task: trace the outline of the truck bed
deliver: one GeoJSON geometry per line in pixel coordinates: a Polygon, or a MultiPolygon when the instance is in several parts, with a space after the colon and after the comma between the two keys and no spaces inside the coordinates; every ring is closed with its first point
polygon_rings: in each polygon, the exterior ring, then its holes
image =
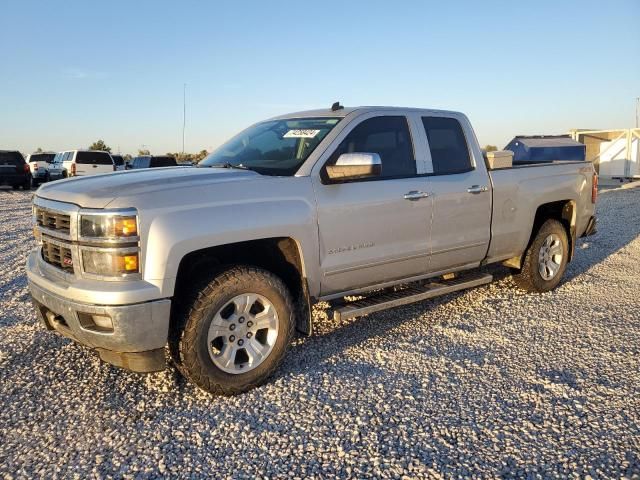
{"type": "Polygon", "coordinates": [[[559,201],[574,200],[576,208],[584,210],[576,212],[576,230],[578,237],[585,231],[590,214],[587,210],[593,206],[589,203],[579,202],[580,198],[590,197],[591,181],[594,170],[592,164],[584,161],[558,161],[549,163],[535,163],[491,170],[489,172],[493,190],[492,219],[492,238],[487,256],[487,262],[496,262],[517,256],[524,251],[530,237],[538,205],[559,201]]]}

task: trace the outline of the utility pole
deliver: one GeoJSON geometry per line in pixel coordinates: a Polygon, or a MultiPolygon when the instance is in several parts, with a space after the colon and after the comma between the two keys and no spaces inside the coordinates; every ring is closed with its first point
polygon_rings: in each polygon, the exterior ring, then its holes
{"type": "Polygon", "coordinates": [[[186,83],[184,83],[183,86],[183,119],[182,140],[182,152],[184,158],[185,146],[185,141],[186,119],[186,83]]]}

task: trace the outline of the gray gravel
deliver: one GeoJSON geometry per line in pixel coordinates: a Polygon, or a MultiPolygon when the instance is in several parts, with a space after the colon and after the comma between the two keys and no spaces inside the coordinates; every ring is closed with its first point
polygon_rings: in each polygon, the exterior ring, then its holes
{"type": "Polygon", "coordinates": [[[163,476],[268,477],[492,477],[632,477],[640,475],[640,188],[602,193],[599,204],[600,233],[579,243],[576,259],[569,267],[565,281],[555,292],[533,296],[517,291],[503,269],[494,271],[501,279],[489,286],[339,324],[329,320],[323,308],[317,308],[318,332],[313,338],[296,340],[279,374],[268,384],[236,398],[214,398],[183,382],[171,371],[141,377],[100,363],[91,352],[39,327],[30,306],[22,265],[31,244],[29,193],[0,190],[0,475],[7,477],[92,477],[139,478],[163,476]]]}

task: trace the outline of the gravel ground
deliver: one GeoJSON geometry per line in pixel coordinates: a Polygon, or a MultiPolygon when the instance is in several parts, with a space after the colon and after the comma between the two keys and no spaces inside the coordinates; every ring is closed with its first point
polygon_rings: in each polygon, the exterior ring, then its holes
{"type": "Polygon", "coordinates": [[[266,477],[527,477],[637,477],[640,473],[640,188],[607,191],[599,201],[600,233],[578,244],[577,255],[559,289],[539,296],[520,293],[500,268],[495,272],[502,278],[486,287],[338,324],[328,319],[326,311],[317,308],[318,334],[295,342],[281,370],[269,384],[234,398],[213,398],[179,379],[171,370],[143,377],[101,364],[91,352],[39,327],[30,305],[23,270],[24,258],[31,246],[29,192],[0,191],[0,474],[6,478],[23,477],[134,478],[165,476],[266,477]]]}

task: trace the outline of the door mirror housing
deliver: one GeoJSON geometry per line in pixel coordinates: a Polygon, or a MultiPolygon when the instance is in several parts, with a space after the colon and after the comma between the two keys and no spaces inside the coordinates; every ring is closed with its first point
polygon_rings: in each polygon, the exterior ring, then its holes
{"type": "Polygon", "coordinates": [[[334,165],[328,165],[326,168],[327,175],[330,181],[335,182],[341,182],[359,179],[371,178],[380,176],[382,171],[382,163],[379,154],[375,153],[346,153],[339,156],[339,157],[334,165]]]}

